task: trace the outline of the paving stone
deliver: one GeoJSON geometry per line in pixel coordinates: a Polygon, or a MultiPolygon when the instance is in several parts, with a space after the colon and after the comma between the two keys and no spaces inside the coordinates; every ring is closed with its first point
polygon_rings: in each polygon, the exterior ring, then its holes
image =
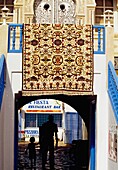
{"type": "MultiPolygon", "coordinates": [[[[75,165],[75,162],[74,155],[70,154],[70,148],[68,147],[61,147],[54,151],[56,152],[54,152],[55,158],[55,170],[78,170],[75,165]]],[[[37,148],[36,151],[37,158],[36,161],[36,166],[31,168],[31,166],[28,156],[28,154],[25,154],[25,150],[26,146],[22,145],[20,146],[19,144],[18,153],[18,163],[17,170],[42,170],[42,162],[40,148],[37,148]]],[[[46,169],[48,170],[50,169],[49,164],[49,152],[47,156],[47,160],[46,169]]]]}

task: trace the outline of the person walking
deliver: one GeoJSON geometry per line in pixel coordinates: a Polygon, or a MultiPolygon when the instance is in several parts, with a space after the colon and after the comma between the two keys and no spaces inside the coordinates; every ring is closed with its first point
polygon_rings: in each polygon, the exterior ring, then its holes
{"type": "Polygon", "coordinates": [[[36,143],[34,143],[35,141],[35,139],[36,138],[32,137],[30,138],[30,142],[27,147],[25,151],[26,155],[28,150],[29,150],[29,159],[31,162],[31,168],[34,166],[32,165],[36,166],[36,148],[35,150],[36,143]]]}
{"type": "Polygon", "coordinates": [[[47,159],[47,153],[49,150],[49,157],[50,169],[53,170],[54,168],[54,137],[55,135],[56,143],[56,149],[58,145],[58,137],[57,132],[58,134],[57,123],[56,125],[53,121],[53,116],[51,115],[48,116],[48,121],[43,124],[42,127],[41,141],[41,145],[42,159],[42,166],[43,170],[45,170],[45,166],[47,159]]]}

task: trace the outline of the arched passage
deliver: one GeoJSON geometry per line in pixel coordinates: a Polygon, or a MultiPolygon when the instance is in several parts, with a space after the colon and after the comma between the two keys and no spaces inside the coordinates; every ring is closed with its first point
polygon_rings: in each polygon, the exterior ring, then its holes
{"type": "Polygon", "coordinates": [[[94,161],[95,163],[95,112],[96,98],[95,94],[94,96],[90,95],[80,96],[77,95],[73,96],[61,95],[63,94],[55,95],[51,95],[33,96],[22,96],[22,94],[20,93],[15,95],[15,138],[14,136],[15,142],[14,148],[15,154],[15,169],[17,166],[17,162],[16,157],[17,159],[17,154],[18,136],[18,109],[19,109],[26,104],[32,101],[39,99],[54,99],[59,100],[65,103],[66,103],[75,109],[80,115],[83,119],[86,125],[89,136],[89,155],[90,155],[89,158],[91,166],[95,166],[93,164],[94,161]]]}

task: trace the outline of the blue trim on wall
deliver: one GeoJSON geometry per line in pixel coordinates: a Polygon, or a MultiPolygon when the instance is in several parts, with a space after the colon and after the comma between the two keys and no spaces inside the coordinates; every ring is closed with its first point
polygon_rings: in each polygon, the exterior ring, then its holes
{"type": "MultiPolygon", "coordinates": [[[[65,116],[66,124],[65,130],[67,130],[68,132],[68,129],[70,129],[72,130],[69,130],[70,132],[71,133],[67,135],[69,135],[69,141],[71,144],[72,138],[72,132],[73,126],[73,122],[71,122],[73,119],[73,115],[78,115],[78,113],[76,112],[65,112],[65,116]],[[70,122],[67,121],[67,118],[69,114],[70,122]],[[69,127],[68,125],[69,122],[69,127]]],[[[78,121],[78,119],[76,120],[78,121]]],[[[79,122],[77,122],[77,123],[78,123],[79,122]]]]}
{"type": "MultiPolygon", "coordinates": [[[[91,118],[90,123],[90,170],[95,170],[95,160],[96,162],[95,156],[96,152],[95,143],[95,105],[97,104],[91,104],[91,115],[90,120],[91,118]]],[[[66,113],[66,120],[67,118],[68,113],[71,117],[73,113],[74,112],[66,112],[65,115],[66,113]]],[[[67,120],[66,122],[66,127],[67,125],[67,120]]],[[[73,126],[71,124],[70,122],[70,126],[73,126]]],[[[71,119],[72,121],[72,116],[71,119]]]]}
{"type": "Polygon", "coordinates": [[[113,109],[117,124],[118,124],[118,77],[116,73],[113,65],[111,61],[109,61],[108,66],[108,93],[112,108],[113,109]]]}
{"type": "Polygon", "coordinates": [[[91,115],[90,130],[90,170],[95,170],[95,151],[96,153],[95,145],[95,104],[91,104],[91,115]]]}
{"type": "Polygon", "coordinates": [[[10,37],[11,39],[10,34],[10,29],[11,29],[9,24],[8,31],[8,53],[10,50],[10,37]]]}
{"type": "Polygon", "coordinates": [[[0,108],[1,110],[2,101],[4,92],[5,82],[5,58],[3,54],[2,54],[0,58],[0,108]]]}
{"type": "Polygon", "coordinates": [[[15,112],[14,117],[14,170],[17,170],[18,158],[18,111],[17,107],[18,109],[17,105],[17,101],[16,100],[15,105],[14,114],[15,112]]]}
{"type": "Polygon", "coordinates": [[[112,108],[114,112],[115,117],[117,125],[118,125],[118,111],[117,113],[118,109],[118,106],[114,106],[113,98],[112,97],[109,91],[108,92],[109,98],[111,102],[112,108]]]}

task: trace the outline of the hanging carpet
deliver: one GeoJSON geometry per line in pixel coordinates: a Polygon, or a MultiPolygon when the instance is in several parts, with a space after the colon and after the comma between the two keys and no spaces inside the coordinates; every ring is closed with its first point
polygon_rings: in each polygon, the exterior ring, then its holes
{"type": "Polygon", "coordinates": [[[69,25],[53,24],[24,24],[24,34],[23,57],[23,87],[22,91],[23,95],[48,95],[55,94],[78,95],[88,95],[93,94],[93,51],[92,30],[92,26],[88,25],[84,26],[68,24],[69,25]]]}

